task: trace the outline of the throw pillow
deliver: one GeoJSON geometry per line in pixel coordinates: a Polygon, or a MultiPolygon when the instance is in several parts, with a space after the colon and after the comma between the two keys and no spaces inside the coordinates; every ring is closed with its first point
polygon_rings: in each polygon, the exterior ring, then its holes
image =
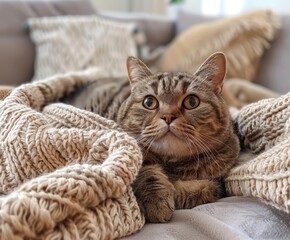
{"type": "Polygon", "coordinates": [[[266,87],[256,84],[252,82],[246,81],[243,79],[233,78],[235,79],[229,79],[224,82],[223,88],[222,95],[225,101],[228,105],[239,109],[247,105],[260,100],[270,98],[276,98],[280,96],[280,94],[276,93],[276,92],[266,88],[266,87]]]}
{"type": "Polygon", "coordinates": [[[194,25],[177,36],[177,37],[168,48],[161,59],[159,67],[161,71],[186,71],[191,72],[195,69],[211,54],[217,51],[221,51],[226,54],[228,62],[228,78],[240,78],[250,80],[254,80],[260,59],[265,49],[270,47],[270,43],[274,38],[280,25],[280,18],[269,10],[257,10],[236,16],[225,18],[200,24],[194,25]]]}
{"type": "Polygon", "coordinates": [[[126,60],[129,55],[135,56],[137,53],[136,37],[134,35],[136,29],[134,23],[121,23],[116,21],[105,19],[93,15],[91,16],[65,16],[55,17],[33,18],[28,20],[28,25],[30,32],[30,36],[35,45],[36,49],[35,71],[33,80],[39,80],[57,74],[65,73],[65,72],[82,70],[91,67],[98,67],[110,73],[110,75],[115,77],[120,76],[126,76],[126,60]]]}

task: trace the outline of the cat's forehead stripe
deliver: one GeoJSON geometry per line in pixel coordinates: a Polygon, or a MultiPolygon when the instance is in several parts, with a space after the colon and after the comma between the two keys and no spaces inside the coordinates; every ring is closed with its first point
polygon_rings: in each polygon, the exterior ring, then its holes
{"type": "Polygon", "coordinates": [[[174,85],[173,81],[174,82],[173,78],[172,77],[174,76],[167,75],[166,77],[165,75],[161,81],[163,89],[166,92],[171,92],[173,89],[174,85]]]}
{"type": "MultiPolygon", "coordinates": [[[[159,88],[161,92],[171,92],[175,90],[176,91],[177,90],[183,93],[183,94],[187,92],[188,88],[190,85],[192,81],[192,80],[185,79],[189,77],[185,74],[180,72],[176,73],[172,72],[165,72],[165,73],[157,75],[159,88]]],[[[157,91],[158,93],[158,89],[157,87],[157,91]]]]}
{"type": "Polygon", "coordinates": [[[189,85],[190,87],[190,82],[188,81],[181,81],[182,86],[182,90],[183,94],[187,92],[189,85]]]}

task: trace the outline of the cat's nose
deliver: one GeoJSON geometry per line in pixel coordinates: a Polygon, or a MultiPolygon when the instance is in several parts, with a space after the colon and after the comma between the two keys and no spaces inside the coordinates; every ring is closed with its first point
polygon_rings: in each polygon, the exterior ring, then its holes
{"type": "Polygon", "coordinates": [[[176,119],[176,116],[172,114],[163,114],[161,118],[162,119],[168,124],[169,124],[174,120],[176,119]]]}

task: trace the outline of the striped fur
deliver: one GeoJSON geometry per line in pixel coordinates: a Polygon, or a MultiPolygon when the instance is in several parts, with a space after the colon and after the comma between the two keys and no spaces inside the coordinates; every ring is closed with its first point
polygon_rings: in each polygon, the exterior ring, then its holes
{"type": "Polygon", "coordinates": [[[167,222],[171,217],[174,209],[185,208],[191,208],[197,205],[214,201],[221,196],[221,187],[218,179],[224,176],[233,165],[239,153],[239,144],[238,139],[234,132],[227,107],[220,94],[225,73],[225,58],[220,52],[209,58],[194,74],[184,73],[165,73],[152,74],[148,68],[139,60],[135,58],[128,58],[128,67],[129,81],[124,79],[107,79],[105,84],[90,85],[86,90],[78,94],[73,103],[77,106],[97,113],[117,121],[120,127],[136,138],[143,151],[144,162],[143,167],[133,185],[133,189],[148,222],[167,222]],[[182,104],[188,95],[194,95],[199,102],[198,106],[192,109],[188,109],[182,104]],[[144,99],[149,96],[155,97],[159,103],[158,108],[151,110],[144,107],[144,99]],[[168,124],[163,115],[174,116],[174,120],[168,124]]]}

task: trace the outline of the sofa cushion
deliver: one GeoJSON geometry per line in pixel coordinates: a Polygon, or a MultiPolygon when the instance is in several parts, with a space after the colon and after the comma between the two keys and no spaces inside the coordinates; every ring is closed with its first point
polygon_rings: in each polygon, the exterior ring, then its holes
{"type": "Polygon", "coordinates": [[[25,29],[25,22],[27,18],[32,17],[66,15],[83,15],[94,14],[95,10],[88,1],[67,1],[63,0],[51,1],[28,1],[12,0],[10,1],[0,1],[0,79],[0,84],[17,85],[30,80],[33,74],[34,55],[35,55],[33,44],[29,37],[28,33],[25,29]]]}
{"type": "Polygon", "coordinates": [[[146,39],[146,43],[151,51],[158,47],[162,45],[167,45],[172,41],[176,34],[176,22],[169,18],[161,16],[149,14],[133,13],[120,13],[105,11],[98,11],[99,16],[113,20],[116,20],[124,22],[132,22],[136,23],[139,28],[144,32],[146,39]]]}
{"type": "Polygon", "coordinates": [[[260,70],[257,75],[256,82],[281,93],[286,93],[290,91],[290,67],[289,63],[290,57],[289,59],[290,53],[290,16],[282,16],[282,27],[277,37],[273,42],[270,49],[266,51],[262,59],[260,66],[260,70]]]}
{"type": "Polygon", "coordinates": [[[246,13],[238,16],[230,17],[210,22],[194,25],[177,36],[175,40],[170,45],[163,56],[160,62],[160,71],[182,71],[191,72],[195,71],[200,64],[205,60],[207,56],[217,51],[221,51],[225,53],[227,57],[228,69],[227,78],[241,78],[249,80],[254,80],[261,57],[266,48],[270,47],[270,41],[275,37],[278,27],[280,26],[279,17],[269,10],[258,10],[246,13]]]}
{"type": "Polygon", "coordinates": [[[137,56],[137,43],[140,37],[135,37],[136,31],[136,26],[132,23],[122,23],[115,21],[101,18],[97,16],[58,16],[56,17],[51,17],[33,18],[28,20],[31,38],[35,44],[36,49],[35,68],[35,72],[33,80],[39,80],[57,74],[87,69],[93,67],[97,67],[103,70],[113,77],[127,76],[126,61],[128,56],[137,56]]]}

